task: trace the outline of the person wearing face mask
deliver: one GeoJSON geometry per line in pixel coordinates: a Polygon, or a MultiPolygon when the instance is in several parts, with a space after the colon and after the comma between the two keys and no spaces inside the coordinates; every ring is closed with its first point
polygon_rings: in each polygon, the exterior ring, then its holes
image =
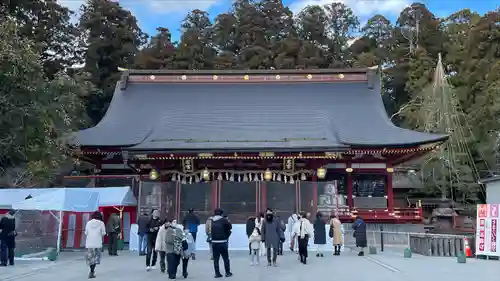
{"type": "Polygon", "coordinates": [[[301,263],[305,264],[308,256],[308,252],[307,250],[309,239],[314,233],[313,227],[309,221],[305,212],[301,212],[299,221],[294,225],[294,233],[297,237],[298,244],[299,258],[301,263]]]}
{"type": "Polygon", "coordinates": [[[155,247],[157,235],[162,223],[159,217],[159,211],[155,209],[152,213],[152,216],[147,225],[148,232],[147,237],[147,242],[146,265],[146,270],[149,271],[156,268],[157,256],[157,251],[155,251],[155,247]],[[151,260],[152,257],[152,262],[151,260]]]}
{"type": "Polygon", "coordinates": [[[284,233],[280,225],[280,223],[274,216],[273,211],[269,209],[266,211],[264,223],[262,223],[261,236],[262,240],[265,245],[267,256],[268,266],[272,266],[270,265],[276,266],[277,258],[279,247],[280,242],[284,242],[284,233]]]}

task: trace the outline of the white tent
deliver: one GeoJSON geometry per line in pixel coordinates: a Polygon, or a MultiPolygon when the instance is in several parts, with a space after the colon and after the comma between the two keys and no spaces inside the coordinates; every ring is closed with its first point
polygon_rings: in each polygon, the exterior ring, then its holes
{"type": "Polygon", "coordinates": [[[59,221],[57,240],[57,251],[59,252],[61,247],[62,229],[63,227],[62,222],[63,212],[90,212],[97,211],[99,207],[99,193],[91,190],[80,190],[68,188],[58,188],[51,191],[44,192],[25,200],[12,204],[12,208],[18,210],[29,210],[59,212],[59,216],[54,216],[59,221]]]}
{"type": "Polygon", "coordinates": [[[126,206],[137,206],[137,201],[130,187],[126,186],[122,187],[80,188],[26,188],[4,189],[0,188],[0,208],[5,210],[13,208],[13,204],[18,203],[24,200],[28,197],[37,197],[44,193],[53,192],[57,190],[66,189],[97,192],[99,195],[99,207],[126,206]]]}
{"type": "Polygon", "coordinates": [[[123,187],[107,187],[85,188],[72,188],[78,190],[90,190],[99,193],[99,207],[127,206],[137,206],[137,201],[130,187],[128,185],[123,187]]]}
{"type": "Polygon", "coordinates": [[[12,204],[12,208],[18,210],[30,210],[70,212],[92,212],[98,210],[99,206],[99,192],[90,191],[61,188],[46,192],[33,196],[29,199],[23,200],[16,203],[12,204]]]}

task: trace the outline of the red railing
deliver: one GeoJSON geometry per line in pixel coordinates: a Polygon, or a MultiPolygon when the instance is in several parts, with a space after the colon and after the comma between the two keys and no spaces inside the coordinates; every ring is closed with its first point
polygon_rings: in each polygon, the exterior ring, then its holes
{"type": "Polygon", "coordinates": [[[385,209],[357,209],[355,208],[351,209],[348,207],[338,207],[338,215],[341,220],[345,222],[349,222],[354,220],[356,216],[360,216],[366,221],[379,222],[383,221],[392,222],[422,222],[422,212],[421,208],[396,208],[392,211],[385,209]]]}

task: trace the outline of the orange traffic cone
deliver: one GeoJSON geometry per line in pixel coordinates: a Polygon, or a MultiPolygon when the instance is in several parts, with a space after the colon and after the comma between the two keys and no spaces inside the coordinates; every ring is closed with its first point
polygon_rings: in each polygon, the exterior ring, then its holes
{"type": "Polygon", "coordinates": [[[466,236],[464,239],[465,252],[465,256],[468,257],[472,257],[472,254],[471,249],[469,244],[468,239],[466,236]]]}

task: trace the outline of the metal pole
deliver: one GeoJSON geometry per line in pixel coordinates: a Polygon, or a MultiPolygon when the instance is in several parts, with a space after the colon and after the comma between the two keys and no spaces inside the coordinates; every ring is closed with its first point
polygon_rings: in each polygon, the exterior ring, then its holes
{"type": "Polygon", "coordinates": [[[381,248],[381,252],[385,251],[384,250],[384,230],[383,225],[380,225],[380,232],[381,248]]]}
{"type": "Polygon", "coordinates": [[[58,230],[57,243],[56,248],[58,253],[60,252],[61,248],[62,233],[63,223],[63,212],[61,211],[59,211],[59,223],[58,230]]]}

